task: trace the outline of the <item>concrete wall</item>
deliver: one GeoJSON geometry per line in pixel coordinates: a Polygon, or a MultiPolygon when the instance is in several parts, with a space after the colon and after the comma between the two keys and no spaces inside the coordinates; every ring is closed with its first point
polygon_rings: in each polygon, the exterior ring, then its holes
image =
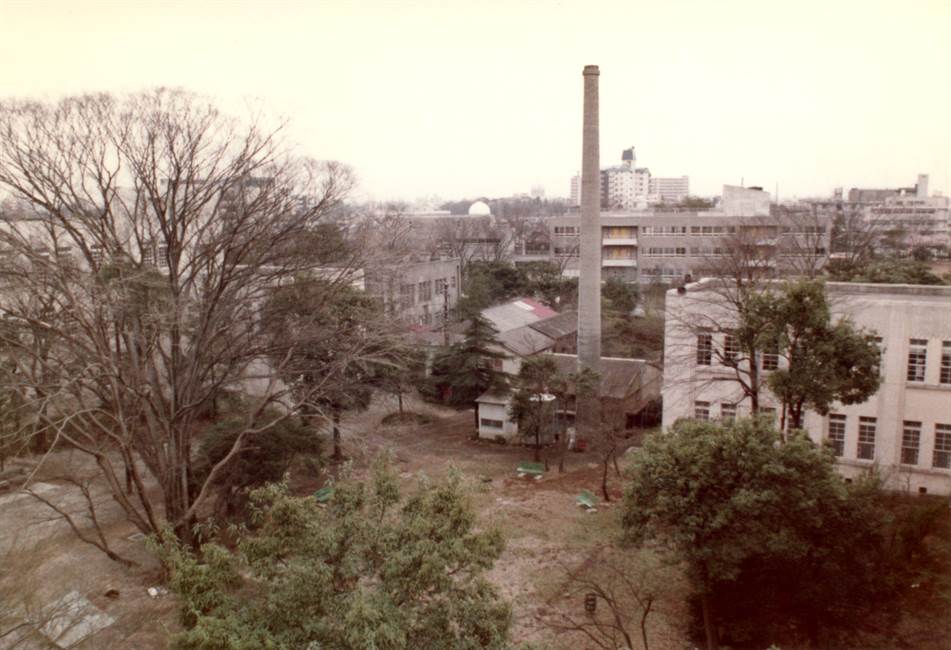
{"type": "MultiPolygon", "coordinates": [[[[834,404],[830,413],[846,417],[845,444],[839,467],[844,476],[851,477],[876,466],[883,471],[891,488],[942,494],[951,494],[951,470],[933,467],[935,424],[951,424],[951,383],[940,383],[943,343],[951,341],[951,287],[831,283],[827,285],[834,316],[848,316],[856,325],[874,331],[881,337],[883,382],[877,393],[864,403],[847,406],[834,404]],[[927,340],[926,374],[923,382],[906,380],[910,338],[927,340]],[[917,464],[901,464],[903,421],[921,422],[921,434],[917,464]],[[876,418],[875,454],[870,461],[858,457],[859,417],[876,418]]],[[[709,327],[715,349],[722,349],[725,335],[721,330],[736,321],[712,280],[688,286],[686,294],[668,291],[666,313],[663,427],[670,427],[677,419],[694,417],[697,402],[708,402],[710,418],[721,417],[724,404],[736,404],[737,416],[749,415],[749,405],[736,381],[728,381],[735,371],[714,361],[708,366],[697,364],[697,336],[699,328],[709,327]]],[[[808,412],[803,425],[817,443],[828,438],[829,418],[808,412]]],[[[764,387],[761,403],[778,408],[776,402],[764,387]]]]}

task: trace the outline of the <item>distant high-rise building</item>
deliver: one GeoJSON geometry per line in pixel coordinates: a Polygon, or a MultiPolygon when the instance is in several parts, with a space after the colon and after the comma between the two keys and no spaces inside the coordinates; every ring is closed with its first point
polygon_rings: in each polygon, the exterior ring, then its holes
{"type": "MultiPolygon", "coordinates": [[[[652,178],[648,168],[636,166],[636,152],[633,146],[622,150],[621,164],[602,169],[600,173],[600,201],[602,209],[611,210],[626,210],[645,209],[651,203],[674,202],[682,201],[689,193],[689,180],[687,176],[675,178],[652,178]]],[[[580,176],[576,174],[571,180],[571,204],[577,206],[581,204],[581,187],[580,176]]]]}
{"type": "Polygon", "coordinates": [[[581,194],[581,178],[580,174],[576,174],[571,178],[570,195],[570,204],[573,206],[580,206],[581,194]]]}
{"type": "Polygon", "coordinates": [[[653,202],[676,203],[683,201],[689,194],[689,176],[682,176],[680,177],[668,177],[670,178],[656,177],[650,178],[650,186],[649,193],[653,202]]]}

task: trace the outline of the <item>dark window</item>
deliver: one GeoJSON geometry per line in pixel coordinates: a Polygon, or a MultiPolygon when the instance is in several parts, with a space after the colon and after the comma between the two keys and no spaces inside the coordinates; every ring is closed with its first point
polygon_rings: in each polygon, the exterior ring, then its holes
{"type": "Polygon", "coordinates": [[[702,333],[697,335],[697,347],[696,360],[698,365],[711,365],[712,359],[712,334],[708,333],[702,333]]]}
{"type": "Polygon", "coordinates": [[[927,351],[926,347],[927,341],[923,339],[911,339],[909,347],[907,370],[907,381],[924,382],[925,378],[926,361],[927,351]]]}
{"type": "Polygon", "coordinates": [[[828,417],[828,434],[827,438],[833,450],[835,456],[840,457],[844,455],[846,425],[847,419],[845,415],[839,414],[830,414],[828,417]]]}
{"type": "Polygon", "coordinates": [[[917,465],[918,461],[920,441],[920,436],[922,423],[914,421],[903,421],[902,438],[901,463],[908,465],[917,465]]]}
{"type": "Polygon", "coordinates": [[[877,422],[877,418],[861,416],[859,420],[858,441],[857,458],[862,459],[870,460],[874,459],[877,422]]]}

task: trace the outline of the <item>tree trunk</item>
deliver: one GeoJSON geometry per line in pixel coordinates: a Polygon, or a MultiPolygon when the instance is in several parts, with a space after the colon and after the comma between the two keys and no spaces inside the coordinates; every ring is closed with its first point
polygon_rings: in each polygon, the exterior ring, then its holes
{"type": "Polygon", "coordinates": [[[709,594],[704,590],[701,594],[701,604],[705,633],[707,650],[717,650],[719,646],[718,636],[713,616],[712,605],[709,598],[709,594]]]}
{"type": "Polygon", "coordinates": [[[478,402],[474,406],[474,420],[476,437],[480,436],[479,435],[479,419],[478,402]]]}
{"type": "Polygon", "coordinates": [[[402,422],[404,414],[403,395],[402,390],[398,389],[397,393],[398,403],[398,411],[400,417],[399,418],[402,422]]]}
{"type": "Polygon", "coordinates": [[[649,650],[648,639],[646,625],[647,619],[653,604],[653,599],[648,598],[646,605],[642,611],[642,615],[640,621],[640,628],[644,650],[649,650]]]}
{"type": "Polygon", "coordinates": [[[332,413],[332,424],[333,444],[334,448],[333,455],[333,460],[342,460],[342,453],[340,437],[340,431],[339,427],[340,423],[340,413],[339,409],[334,409],[332,413]]]}
{"type": "Polygon", "coordinates": [[[615,447],[613,445],[606,453],[603,459],[602,486],[602,492],[605,502],[609,502],[611,501],[607,485],[608,471],[611,460],[613,456],[615,447]]]}
{"type": "Polygon", "coordinates": [[[541,459],[540,454],[540,427],[537,421],[533,423],[533,425],[535,442],[533,458],[535,462],[540,462],[541,459]]]}

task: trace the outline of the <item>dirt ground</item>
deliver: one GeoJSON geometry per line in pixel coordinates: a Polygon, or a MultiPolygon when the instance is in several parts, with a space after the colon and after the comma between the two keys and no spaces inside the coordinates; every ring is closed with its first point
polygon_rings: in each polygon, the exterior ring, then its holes
{"type": "MultiPolygon", "coordinates": [[[[576,633],[558,631],[549,624],[562,614],[579,615],[584,608],[581,596],[565,596],[571,584],[566,575],[582,573],[616,537],[618,505],[600,503],[595,513],[584,512],[574,500],[583,488],[600,496],[601,471],[597,450],[567,456],[567,472],[558,474],[556,461],[541,480],[518,479],[514,470],[519,462],[532,459],[531,448],[470,439],[474,426],[472,412],[443,409],[410,398],[406,409],[429,416],[430,423],[423,425],[381,425],[381,420],[396,409],[392,400],[376,400],[368,411],[343,419],[343,446],[358,477],[379,453],[389,453],[408,489],[423,475],[439,477],[452,468],[461,473],[482,527],[499,527],[506,539],[506,549],[489,576],[514,609],[513,641],[533,641],[553,650],[586,650],[597,646],[576,633]]],[[[79,541],[62,520],[51,516],[49,509],[26,494],[0,493],[0,620],[4,593],[20,594],[15,606],[33,615],[74,590],[89,600],[91,606],[115,621],[72,647],[82,650],[104,648],[147,650],[165,648],[168,633],[177,629],[176,601],[170,594],[148,595],[147,588],[160,584],[158,566],[142,540],[128,537],[135,532],[103,489],[93,494],[102,511],[99,518],[118,552],[138,563],[130,570],[106,558],[98,549],[79,541]]],[[[672,580],[666,595],[647,620],[652,650],[680,650],[691,647],[685,638],[685,591],[680,580],[672,580]]],[[[58,468],[83,469],[83,456],[60,453],[53,458],[49,469],[38,474],[33,488],[81,518],[86,507],[70,488],[54,479],[58,468]]],[[[915,638],[920,628],[920,643],[895,645],[931,650],[949,646],[935,641],[934,624],[909,615],[902,637],[915,638]]],[[[300,470],[292,476],[292,490],[307,495],[326,479],[300,470]]],[[[618,500],[621,486],[612,469],[609,491],[618,500]]],[[[47,647],[37,635],[25,648],[47,647]]]]}
{"type": "MultiPolygon", "coordinates": [[[[382,418],[395,410],[395,404],[384,399],[375,401],[369,410],[343,420],[343,444],[357,474],[366,471],[373,457],[384,451],[390,454],[408,487],[421,475],[440,476],[452,468],[462,474],[478,514],[479,526],[499,526],[507,540],[507,548],[490,577],[513,607],[515,641],[544,641],[554,648],[587,648],[569,634],[556,634],[541,622],[565,607],[581,610],[582,602],[563,602],[564,574],[580,566],[614,533],[615,505],[601,505],[596,513],[585,513],[574,500],[583,488],[600,495],[601,470],[594,452],[568,455],[566,473],[558,474],[555,463],[541,480],[517,479],[514,468],[520,461],[532,459],[532,449],[470,439],[473,428],[473,412],[438,408],[410,398],[406,409],[431,417],[431,424],[381,426],[382,418]]],[[[177,629],[174,597],[164,594],[151,598],[146,589],[159,584],[159,566],[104,490],[93,491],[100,519],[116,551],[138,563],[130,570],[112,561],[94,547],[78,540],[65,522],[28,494],[0,493],[0,587],[22,595],[16,606],[34,615],[71,591],[77,591],[114,622],[72,647],[79,649],[107,648],[148,650],[166,647],[167,632],[177,629]]],[[[82,454],[57,453],[33,482],[34,489],[84,521],[85,505],[72,488],[54,479],[63,469],[83,470],[82,454]]],[[[653,623],[651,646],[659,649],[684,647],[678,635],[658,616],[653,623]]],[[[324,482],[324,477],[298,474],[292,477],[293,491],[305,494],[324,482]]],[[[619,498],[620,486],[612,471],[611,492],[619,498]]],[[[45,647],[38,636],[26,647],[45,647]]]]}

